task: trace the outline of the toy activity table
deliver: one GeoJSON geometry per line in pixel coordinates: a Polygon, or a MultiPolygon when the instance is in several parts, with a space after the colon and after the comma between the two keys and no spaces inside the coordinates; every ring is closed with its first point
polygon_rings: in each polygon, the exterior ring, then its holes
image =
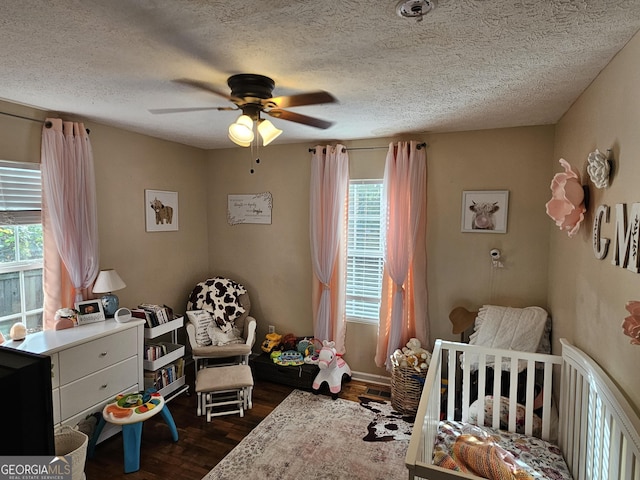
{"type": "Polygon", "coordinates": [[[143,422],[156,414],[160,413],[169,427],[174,442],[178,441],[178,433],[175,423],[162,395],[153,389],[142,392],[122,395],[118,395],[113,401],[107,404],[104,408],[89,448],[89,457],[93,456],[95,441],[99,436],[106,422],[121,425],[122,427],[124,458],[124,473],[131,473],[140,469],[140,450],[143,422]]]}

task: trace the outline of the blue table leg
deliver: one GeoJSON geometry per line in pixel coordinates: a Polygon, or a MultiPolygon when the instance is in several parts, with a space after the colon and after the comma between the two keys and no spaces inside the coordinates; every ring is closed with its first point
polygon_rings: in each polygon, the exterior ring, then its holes
{"type": "Polygon", "coordinates": [[[89,442],[87,454],[88,458],[93,458],[96,444],[99,437],[104,427],[106,422],[101,414],[99,420],[95,430],[89,442]]]}
{"type": "Polygon", "coordinates": [[[173,418],[171,414],[167,405],[165,404],[160,412],[170,429],[174,443],[178,441],[178,434],[176,426],[173,418]]]}
{"type": "Polygon", "coordinates": [[[127,473],[138,471],[140,467],[140,451],[142,428],[143,422],[136,422],[138,423],[126,424],[122,426],[124,457],[124,472],[127,473]]]}

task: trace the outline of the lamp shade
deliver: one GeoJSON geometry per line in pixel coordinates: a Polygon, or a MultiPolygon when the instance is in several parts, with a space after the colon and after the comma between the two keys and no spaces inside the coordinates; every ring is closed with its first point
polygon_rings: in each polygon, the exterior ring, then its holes
{"type": "Polygon", "coordinates": [[[267,146],[269,144],[279,136],[283,131],[277,128],[268,120],[262,120],[258,126],[258,130],[263,140],[263,146],[267,146]]]}
{"type": "Polygon", "coordinates": [[[126,287],[125,283],[114,269],[109,269],[100,271],[93,288],[93,293],[107,293],[115,291],[120,290],[126,287]]]}
{"type": "Polygon", "coordinates": [[[228,135],[233,142],[241,146],[248,147],[254,139],[253,126],[253,122],[249,116],[245,115],[241,115],[235,122],[229,126],[228,135]]]}

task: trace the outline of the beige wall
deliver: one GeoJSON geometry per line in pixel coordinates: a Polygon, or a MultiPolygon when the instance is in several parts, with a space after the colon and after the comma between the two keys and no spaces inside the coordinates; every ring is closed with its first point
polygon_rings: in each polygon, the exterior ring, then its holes
{"type": "MultiPolygon", "coordinates": [[[[640,37],[636,36],[582,95],[555,128],[550,126],[426,135],[428,150],[428,279],[431,338],[454,338],[447,316],[452,307],[461,305],[474,310],[486,302],[520,306],[536,304],[549,308],[554,320],[554,348],[558,351],[558,338],[566,336],[598,361],[639,408],[640,388],[634,371],[640,362],[640,347],[631,346],[620,330],[627,300],[638,299],[639,275],[611,265],[611,252],[603,262],[595,259],[591,249],[590,234],[593,212],[596,205],[640,202],[636,179],[640,173],[640,135],[636,134],[640,118],[640,65],[640,37]],[[587,154],[595,149],[613,148],[615,171],[611,187],[603,192],[590,187],[591,203],[584,227],[573,240],[557,230],[544,212],[551,178],[559,169],[558,158],[565,157],[584,177],[587,154]],[[469,190],[505,189],[510,191],[508,233],[504,234],[460,233],[461,192],[469,190]],[[503,250],[505,269],[492,270],[488,253],[492,247],[503,250]]],[[[181,308],[192,285],[215,273],[232,276],[248,286],[259,325],[258,338],[262,339],[270,323],[281,333],[311,334],[311,321],[308,222],[309,144],[274,145],[262,150],[256,173],[251,176],[252,158],[249,149],[234,148],[205,152],[93,123],[91,136],[98,178],[99,222],[102,266],[117,268],[128,285],[119,295],[124,305],[134,305],[139,301],[162,302],[181,308]],[[180,231],[169,233],[145,233],[143,192],[145,188],[175,190],[180,198],[180,231]],[[225,217],[228,193],[257,193],[268,191],[273,194],[273,225],[228,225],[225,217]]],[[[36,123],[0,115],[0,159],[37,162],[41,127],[36,123]]],[[[349,323],[347,333],[347,359],[354,370],[375,374],[386,374],[372,364],[376,327],[349,323]]],[[[381,177],[385,150],[363,150],[350,153],[353,177],[381,177]]],[[[2,111],[43,118],[41,111],[1,102],[2,111]]],[[[351,146],[386,145],[391,139],[374,139],[347,143],[351,146]]],[[[613,220],[603,228],[603,235],[613,238],[613,220]]]]}
{"type": "MultiPolygon", "coordinates": [[[[206,177],[202,174],[206,169],[206,155],[204,151],[94,123],[85,122],[90,131],[96,175],[101,268],[115,268],[128,286],[117,293],[122,306],[134,307],[141,302],[164,303],[183,312],[188,293],[194,284],[207,275],[208,263],[206,177]],[[178,232],[146,233],[144,211],[144,189],[178,191],[180,212],[178,232]]],[[[0,159],[39,162],[41,123],[0,115],[0,159]]],[[[0,111],[41,119],[46,118],[43,112],[0,101],[0,111]]]]}
{"type": "MultiPolygon", "coordinates": [[[[550,160],[553,150],[553,127],[533,127],[433,135],[415,139],[428,141],[428,212],[429,312],[431,323],[431,338],[453,338],[447,313],[456,305],[477,308],[485,303],[500,302],[515,306],[537,305],[546,306],[547,258],[549,223],[543,208],[549,194],[550,160]],[[510,190],[508,234],[460,233],[461,197],[465,190],[510,190]],[[492,271],[489,250],[494,247],[503,250],[505,269],[492,271]]],[[[209,195],[210,272],[233,276],[248,286],[252,300],[252,311],[258,320],[258,339],[263,338],[270,323],[279,333],[312,334],[310,283],[311,274],[308,221],[310,164],[309,144],[280,146],[274,145],[262,151],[256,173],[250,175],[251,159],[249,150],[234,148],[210,152],[209,195]],[[226,217],[227,195],[268,192],[273,194],[272,225],[228,225],[226,217]]],[[[387,374],[373,364],[377,327],[350,322],[347,327],[347,360],[353,370],[376,375],[387,374]]],[[[386,154],[384,150],[355,150],[349,153],[351,178],[382,178],[386,154]]],[[[349,147],[388,145],[390,138],[344,143],[349,147]]]]}
{"type": "Polygon", "coordinates": [[[571,239],[557,230],[552,231],[549,267],[549,304],[554,314],[555,339],[565,336],[593,357],[613,378],[640,412],[640,387],[637,371],[640,360],[640,347],[629,345],[629,338],[622,333],[621,324],[627,313],[624,307],[627,300],[640,300],[640,275],[611,264],[615,222],[615,203],[625,203],[629,206],[640,201],[638,182],[640,175],[640,135],[637,128],[640,123],[640,63],[640,36],[636,35],[574,104],[557,125],[555,150],[552,162],[554,171],[560,171],[558,158],[565,158],[582,177],[584,184],[589,184],[590,202],[584,225],[576,237],[571,239]],[[597,148],[602,152],[613,149],[614,173],[610,187],[604,190],[596,189],[586,175],[586,156],[597,148]],[[602,236],[612,239],[608,254],[604,260],[597,260],[592,252],[591,237],[594,210],[601,204],[609,205],[612,211],[609,224],[603,225],[602,236]]]}

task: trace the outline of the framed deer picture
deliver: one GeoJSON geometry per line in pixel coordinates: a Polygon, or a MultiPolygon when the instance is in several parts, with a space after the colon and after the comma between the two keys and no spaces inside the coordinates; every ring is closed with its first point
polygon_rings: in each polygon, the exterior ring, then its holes
{"type": "Polygon", "coordinates": [[[463,191],[462,202],[462,232],[488,233],[506,233],[507,227],[508,199],[509,195],[509,191],[463,191]]]}
{"type": "Polygon", "coordinates": [[[178,231],[178,192],[154,190],[145,190],[145,206],[146,232],[173,231],[178,231]]]}

